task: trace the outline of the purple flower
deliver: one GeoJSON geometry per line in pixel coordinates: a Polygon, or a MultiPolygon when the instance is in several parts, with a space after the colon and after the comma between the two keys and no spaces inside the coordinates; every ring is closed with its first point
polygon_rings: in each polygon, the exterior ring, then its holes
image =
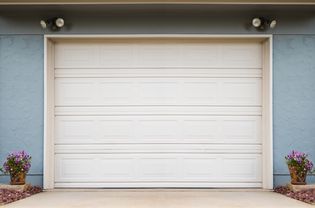
{"type": "Polygon", "coordinates": [[[29,155],[23,150],[24,151],[18,151],[11,153],[7,156],[6,160],[3,165],[3,169],[4,173],[16,174],[17,173],[22,172],[27,173],[29,170],[31,166],[31,156],[29,155]]]}
{"type": "Polygon", "coordinates": [[[313,169],[313,163],[311,161],[307,161],[306,165],[306,169],[310,171],[311,170],[313,169]]]}
{"type": "Polygon", "coordinates": [[[313,163],[308,159],[308,155],[302,152],[297,151],[293,150],[292,151],[292,152],[286,156],[285,157],[287,164],[292,167],[296,167],[294,168],[299,172],[312,172],[313,167],[313,163]]]}

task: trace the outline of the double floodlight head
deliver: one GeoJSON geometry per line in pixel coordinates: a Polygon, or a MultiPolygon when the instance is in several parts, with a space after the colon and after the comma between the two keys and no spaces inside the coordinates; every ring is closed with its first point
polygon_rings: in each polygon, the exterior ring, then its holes
{"type": "Polygon", "coordinates": [[[262,31],[266,30],[270,28],[270,29],[274,29],[276,27],[277,23],[277,21],[275,19],[271,20],[261,17],[257,17],[252,19],[252,22],[253,28],[254,26],[257,30],[262,31]]]}
{"type": "Polygon", "coordinates": [[[64,25],[65,23],[64,19],[60,17],[55,17],[57,18],[53,18],[46,20],[42,20],[41,19],[40,24],[43,29],[47,29],[47,28],[53,31],[57,31],[61,29],[64,25]]]}

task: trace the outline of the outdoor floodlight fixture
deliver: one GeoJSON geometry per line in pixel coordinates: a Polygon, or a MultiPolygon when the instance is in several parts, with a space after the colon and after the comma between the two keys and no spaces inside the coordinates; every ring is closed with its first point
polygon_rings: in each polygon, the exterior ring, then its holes
{"type": "Polygon", "coordinates": [[[53,18],[45,20],[42,20],[41,19],[40,24],[43,29],[47,29],[47,28],[51,30],[52,31],[58,31],[64,26],[65,22],[63,18],[59,17],[54,17],[56,18],[53,18]]]}
{"type": "Polygon", "coordinates": [[[270,20],[262,17],[256,17],[252,19],[252,26],[256,28],[256,29],[260,31],[264,31],[270,28],[270,29],[274,29],[276,27],[277,23],[278,22],[274,19],[270,20]]]}

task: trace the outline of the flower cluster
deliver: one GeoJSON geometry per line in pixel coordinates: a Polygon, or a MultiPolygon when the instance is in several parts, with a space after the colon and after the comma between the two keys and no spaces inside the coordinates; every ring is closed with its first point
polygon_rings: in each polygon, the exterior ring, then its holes
{"type": "Polygon", "coordinates": [[[313,163],[308,159],[308,155],[302,152],[296,151],[293,150],[292,152],[285,157],[286,161],[289,167],[290,166],[296,168],[296,169],[299,173],[303,173],[312,172],[313,167],[313,163]]]}
{"type": "Polygon", "coordinates": [[[3,165],[3,172],[8,174],[15,175],[22,172],[22,173],[26,173],[30,170],[31,164],[31,156],[29,155],[24,151],[17,151],[19,152],[14,152],[9,154],[6,159],[6,160],[3,165]]]}

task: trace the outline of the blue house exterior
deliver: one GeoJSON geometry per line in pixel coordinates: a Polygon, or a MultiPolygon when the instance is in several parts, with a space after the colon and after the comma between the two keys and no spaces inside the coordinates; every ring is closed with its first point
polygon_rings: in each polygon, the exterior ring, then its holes
{"type": "MultiPolygon", "coordinates": [[[[293,149],[308,153],[313,161],[315,160],[315,5],[308,6],[252,5],[150,5],[139,5],[94,5],[85,6],[75,5],[8,6],[0,5],[0,160],[4,160],[7,154],[12,151],[23,149],[32,155],[32,167],[27,179],[32,183],[38,185],[43,185],[44,113],[44,34],[236,34],[240,35],[259,34],[271,34],[273,38],[273,148],[274,187],[289,182],[289,174],[283,157],[293,149]],[[70,24],[59,32],[43,31],[39,24],[39,20],[60,15],[70,24]],[[260,32],[250,26],[251,19],[256,16],[264,16],[277,19],[278,24],[276,28],[260,32]]],[[[8,176],[0,175],[0,182],[8,182],[8,176]]],[[[314,176],[310,176],[307,182],[315,182],[314,176]]]]}

